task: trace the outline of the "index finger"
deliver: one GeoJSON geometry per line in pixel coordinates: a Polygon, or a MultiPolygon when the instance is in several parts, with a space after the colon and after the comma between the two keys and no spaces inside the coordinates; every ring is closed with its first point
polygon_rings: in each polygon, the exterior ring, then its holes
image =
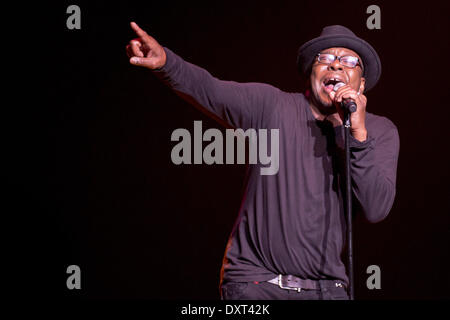
{"type": "Polygon", "coordinates": [[[140,28],[137,24],[138,23],[132,22],[130,24],[131,28],[135,31],[138,36],[143,36],[147,35],[145,31],[140,28]]]}
{"type": "Polygon", "coordinates": [[[130,25],[137,35],[146,42],[152,44],[156,41],[142,29],[134,22],[131,22],[130,25]]]}
{"type": "Polygon", "coordinates": [[[131,22],[130,25],[131,27],[139,37],[144,38],[146,38],[150,36],[143,30],[134,22],[131,22]]]}

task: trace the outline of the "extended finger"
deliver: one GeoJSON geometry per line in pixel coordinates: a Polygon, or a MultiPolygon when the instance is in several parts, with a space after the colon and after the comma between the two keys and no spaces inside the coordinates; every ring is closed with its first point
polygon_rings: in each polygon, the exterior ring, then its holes
{"type": "Polygon", "coordinates": [[[131,27],[135,32],[138,36],[142,38],[147,36],[149,35],[134,22],[131,22],[130,25],[131,27]]]}
{"type": "Polygon", "coordinates": [[[130,25],[135,32],[142,40],[144,42],[151,48],[152,47],[157,43],[155,39],[149,35],[134,22],[131,22],[130,25]]]}

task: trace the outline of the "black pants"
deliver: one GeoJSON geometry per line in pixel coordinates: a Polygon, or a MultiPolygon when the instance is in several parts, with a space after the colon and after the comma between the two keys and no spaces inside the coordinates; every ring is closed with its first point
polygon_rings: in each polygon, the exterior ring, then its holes
{"type": "Polygon", "coordinates": [[[338,287],[333,283],[325,285],[321,285],[321,290],[301,290],[300,292],[292,290],[283,289],[276,285],[268,282],[228,282],[221,285],[221,296],[222,300],[348,300],[349,298],[347,291],[344,287],[338,287]]]}

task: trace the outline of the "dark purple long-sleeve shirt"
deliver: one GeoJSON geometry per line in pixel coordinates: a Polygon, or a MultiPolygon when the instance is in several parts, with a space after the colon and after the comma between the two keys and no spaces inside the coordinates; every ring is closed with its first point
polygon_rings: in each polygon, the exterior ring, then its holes
{"type": "MultiPolygon", "coordinates": [[[[294,275],[306,279],[334,279],[348,281],[341,255],[345,240],[345,223],[342,186],[343,180],[342,160],[343,126],[334,128],[329,124],[315,119],[304,95],[300,93],[286,93],[268,84],[256,83],[241,83],[219,80],[203,69],[185,61],[166,47],[167,63],[155,73],[178,94],[192,103],[236,128],[279,129],[279,172],[275,175],[260,175],[260,164],[250,165],[246,181],[245,192],[238,218],[229,239],[222,268],[222,281],[266,281],[280,274],[294,275]]],[[[396,173],[399,145],[399,136],[395,126],[388,118],[366,113],[367,141],[361,142],[351,137],[351,170],[353,194],[368,221],[375,223],[385,218],[391,209],[395,195],[396,173]]]]}

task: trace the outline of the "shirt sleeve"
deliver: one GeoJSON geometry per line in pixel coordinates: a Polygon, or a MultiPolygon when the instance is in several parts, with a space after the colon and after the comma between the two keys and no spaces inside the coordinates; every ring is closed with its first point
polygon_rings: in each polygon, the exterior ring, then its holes
{"type": "MultiPolygon", "coordinates": [[[[361,142],[350,135],[349,141],[350,145],[350,152],[352,187],[352,192],[362,209],[367,220],[372,223],[376,223],[381,221],[386,218],[393,205],[396,192],[396,178],[399,149],[400,145],[398,131],[394,124],[385,118],[380,118],[376,124],[368,128],[368,137],[365,141],[361,142]]],[[[339,135],[343,135],[343,129],[338,131],[339,135]]],[[[344,137],[340,137],[342,141],[344,137]]]]}
{"type": "Polygon", "coordinates": [[[184,60],[169,49],[164,47],[167,59],[165,66],[152,72],[185,100],[205,113],[228,126],[245,129],[252,128],[260,128],[264,126],[264,120],[270,116],[274,109],[275,96],[279,94],[280,90],[270,85],[261,83],[240,83],[232,81],[226,81],[215,78],[206,70],[184,60]]]}

